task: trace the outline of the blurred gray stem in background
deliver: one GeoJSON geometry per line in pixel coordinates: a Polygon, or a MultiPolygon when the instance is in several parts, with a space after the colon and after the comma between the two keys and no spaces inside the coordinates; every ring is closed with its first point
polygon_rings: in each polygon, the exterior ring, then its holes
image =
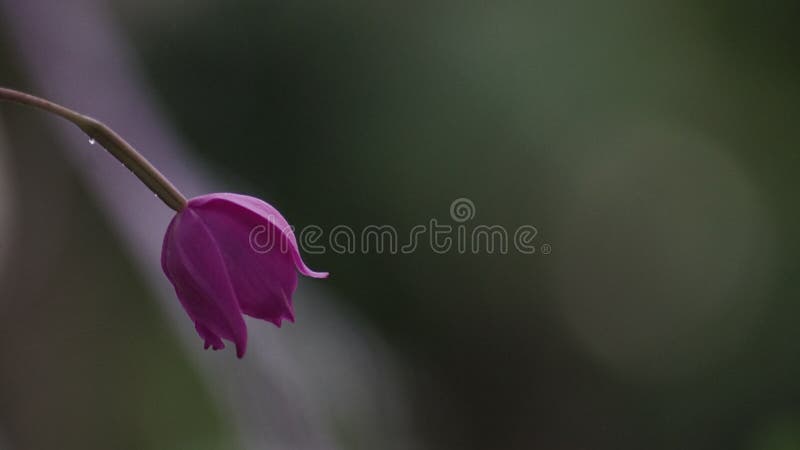
{"type": "MultiPolygon", "coordinates": [[[[378,338],[319,290],[302,285],[295,296],[298,324],[279,330],[266,323],[251,322],[248,356],[238,361],[230,354],[202,352],[202,344],[160,269],[160,245],[172,212],[117,161],[100,151],[90,165],[85,164],[87,138],[71,125],[52,119],[72,161],[150,285],[209,386],[210,390],[237,427],[246,449],[311,449],[340,448],[333,432],[346,424],[347,430],[357,430],[358,448],[409,448],[411,440],[395,364],[378,338]]],[[[193,159],[156,105],[124,39],[113,24],[103,2],[96,0],[0,0],[6,34],[25,66],[23,70],[33,86],[33,92],[105,122],[137,148],[189,197],[209,192],[237,190],[223,187],[193,159]]]]}

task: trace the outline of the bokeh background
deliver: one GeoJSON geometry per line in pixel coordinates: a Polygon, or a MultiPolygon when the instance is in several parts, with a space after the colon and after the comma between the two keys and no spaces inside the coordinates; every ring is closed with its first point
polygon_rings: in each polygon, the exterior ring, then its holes
{"type": "MultiPolygon", "coordinates": [[[[537,227],[536,245],[550,244],[551,254],[438,254],[424,247],[409,255],[328,253],[306,256],[311,267],[332,271],[332,279],[313,283],[318,295],[359,327],[354,340],[377,349],[386,359],[364,359],[361,374],[392,374],[392,386],[404,394],[366,413],[380,421],[406,420],[400,438],[342,418],[302,426],[332,428],[328,448],[511,449],[721,449],[780,450],[800,448],[800,267],[797,205],[800,126],[800,5],[795,1],[760,2],[591,0],[466,2],[80,0],[74,8],[102,9],[105,24],[125,39],[125,59],[134,62],[144,93],[159,107],[161,123],[181,137],[196,159],[230,190],[247,190],[276,205],[297,227],[384,224],[406,231],[433,218],[448,223],[450,202],[463,196],[475,202],[476,224],[537,227]]],[[[0,115],[0,449],[170,449],[317,448],[311,445],[271,444],[270,434],[248,441],[197,358],[213,358],[234,372],[239,363],[229,352],[195,355],[174,329],[187,326],[164,312],[152,287],[82,175],[63,153],[64,141],[45,115],[2,103],[0,115]]],[[[0,84],[41,92],[15,26],[23,0],[4,0],[0,9],[0,84]]],[[[67,39],[51,51],[67,60],[92,48],[67,39]]],[[[307,345],[308,357],[332,361],[345,351],[307,345]]],[[[109,157],[86,144],[78,163],[88,167],[109,157]]],[[[114,69],[115,61],[99,61],[79,69],[89,78],[114,69]]],[[[40,11],[42,24],[60,25],[56,0],[40,11]]],[[[253,391],[265,410],[293,402],[253,391]]],[[[318,389],[327,390],[326,364],[318,364],[318,389]]],[[[114,101],[114,89],[80,94],[114,101]]],[[[95,116],[90,99],[80,111],[95,116]]]]}

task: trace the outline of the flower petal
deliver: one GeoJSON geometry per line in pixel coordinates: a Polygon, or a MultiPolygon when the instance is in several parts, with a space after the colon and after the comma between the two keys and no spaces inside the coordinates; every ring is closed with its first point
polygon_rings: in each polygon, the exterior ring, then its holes
{"type": "Polygon", "coordinates": [[[216,348],[220,347],[220,338],[225,338],[235,343],[238,357],[242,357],[246,351],[247,337],[246,326],[233,289],[218,242],[198,215],[189,208],[185,208],[174,217],[167,231],[162,252],[162,265],[165,273],[172,283],[179,299],[184,308],[195,323],[198,332],[205,341],[216,348]]]}
{"type": "Polygon", "coordinates": [[[275,226],[260,215],[224,199],[214,201],[190,202],[188,206],[198,214],[211,232],[215,236],[224,259],[241,309],[247,315],[269,321],[280,327],[282,319],[294,320],[291,297],[297,287],[297,274],[287,241],[275,226]]]}
{"type": "Polygon", "coordinates": [[[196,330],[200,336],[204,339],[204,349],[208,349],[210,346],[214,350],[218,350],[226,348],[223,341],[206,327],[199,322],[195,322],[195,326],[196,330]]]}
{"type": "Polygon", "coordinates": [[[328,278],[329,272],[317,272],[310,269],[304,262],[299,252],[299,248],[292,228],[279,211],[264,201],[254,197],[239,194],[229,193],[216,193],[197,197],[191,200],[191,203],[198,207],[216,201],[223,200],[237,206],[248,213],[258,215],[265,221],[272,224],[288,241],[292,259],[298,271],[303,275],[315,278],[328,278]]]}

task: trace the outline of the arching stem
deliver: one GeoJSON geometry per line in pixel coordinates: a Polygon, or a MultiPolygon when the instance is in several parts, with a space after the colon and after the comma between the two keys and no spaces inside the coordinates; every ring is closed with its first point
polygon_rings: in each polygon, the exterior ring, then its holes
{"type": "Polygon", "coordinates": [[[11,89],[0,87],[0,99],[30,106],[41,109],[64,118],[75,125],[88,135],[89,139],[98,143],[130,170],[154,193],[168,206],[177,212],[183,209],[186,204],[186,199],[170,181],[162,174],[143,156],[109,127],[93,118],[81,114],[45,99],[11,89]]]}

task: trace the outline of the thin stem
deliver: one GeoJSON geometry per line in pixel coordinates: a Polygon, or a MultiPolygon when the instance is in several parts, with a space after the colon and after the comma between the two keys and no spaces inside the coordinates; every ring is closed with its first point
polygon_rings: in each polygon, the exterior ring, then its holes
{"type": "Polygon", "coordinates": [[[38,108],[62,117],[75,125],[88,135],[90,139],[97,142],[132,172],[154,193],[168,206],[175,211],[181,211],[186,206],[186,199],[170,181],[162,174],[143,156],[109,127],[93,118],[86,116],[47,100],[15,90],[0,87],[0,100],[5,100],[38,108]]]}

